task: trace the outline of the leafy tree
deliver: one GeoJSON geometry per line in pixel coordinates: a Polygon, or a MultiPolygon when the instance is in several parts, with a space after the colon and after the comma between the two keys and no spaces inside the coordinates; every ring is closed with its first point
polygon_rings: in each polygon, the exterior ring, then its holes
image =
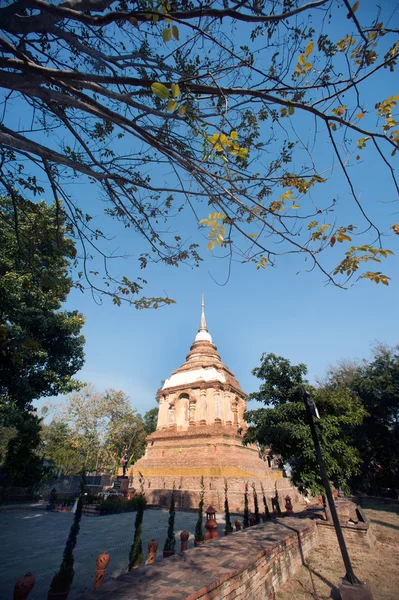
{"type": "Polygon", "coordinates": [[[386,170],[393,191],[387,190],[387,199],[399,192],[391,161],[399,146],[396,111],[395,72],[399,52],[398,29],[389,26],[390,2],[378,8],[374,3],[324,0],[309,2],[275,0],[247,3],[208,2],[177,0],[173,3],[130,0],[32,0],[28,2],[10,1],[0,11],[2,35],[0,65],[4,120],[1,129],[0,186],[13,197],[17,228],[21,193],[43,194],[42,179],[53,195],[61,213],[66,213],[83,247],[84,265],[82,272],[94,289],[110,294],[117,304],[124,298],[141,308],[172,301],[168,298],[139,298],[145,281],[139,277],[114,279],[108,272],[109,255],[102,248],[103,233],[92,226],[91,217],[71,198],[69,184],[79,178],[96,185],[106,213],[139,236],[145,245],[138,258],[141,268],[153,261],[175,266],[187,261],[197,265],[201,259],[197,241],[185,246],[186,229],[171,234],[175,214],[187,206],[197,224],[208,227],[208,248],[251,261],[260,269],[276,263],[279,254],[296,253],[321,270],[327,280],[342,286],[355,274],[387,285],[389,278],[379,271],[367,270],[369,261],[384,259],[389,251],[381,247],[381,230],[399,231],[382,204],[375,210],[373,191],[364,190],[360,200],[358,184],[361,160],[386,170]],[[87,258],[97,250],[106,262],[103,286],[87,267],[87,258]],[[347,197],[343,204],[320,186],[328,180],[334,188],[346,188],[358,216],[352,218],[347,197]],[[353,231],[361,236],[352,242],[353,231]]]}
{"type": "Polygon", "coordinates": [[[3,224],[0,228],[0,397],[14,403],[20,410],[31,410],[33,400],[47,396],[53,396],[74,390],[80,384],[71,377],[83,366],[84,358],[83,347],[84,339],[80,332],[84,322],[82,315],[76,311],[61,311],[61,306],[66,300],[72,285],[69,270],[76,254],[73,240],[68,236],[64,216],[58,214],[56,206],[48,206],[45,202],[35,203],[20,199],[18,230],[14,226],[15,205],[11,197],[0,197],[0,216],[3,224]]]}
{"type": "Polygon", "coordinates": [[[40,447],[40,420],[34,413],[19,411],[18,418],[14,420],[15,430],[15,434],[10,437],[4,462],[3,467],[7,477],[7,481],[17,486],[26,487],[34,486],[49,475],[48,471],[43,465],[42,457],[38,451],[40,447]]]}
{"type": "MultiPolygon", "coordinates": [[[[110,389],[103,393],[96,392],[93,386],[88,385],[81,390],[68,396],[58,409],[55,417],[56,423],[63,423],[69,433],[70,444],[77,452],[81,458],[81,469],[88,471],[106,471],[114,472],[119,466],[121,457],[127,453],[131,460],[136,460],[144,454],[146,434],[143,419],[131,405],[128,397],[124,392],[110,389]]],[[[60,450],[62,453],[66,448],[62,442],[60,450]]]]}
{"type": "Polygon", "coordinates": [[[233,532],[233,527],[231,522],[230,515],[228,500],[228,486],[227,479],[225,479],[224,491],[225,493],[225,501],[224,505],[225,509],[225,534],[227,535],[233,532]]]}
{"type": "Polygon", "coordinates": [[[145,413],[143,418],[145,430],[147,435],[149,435],[155,431],[156,431],[158,417],[159,407],[154,407],[145,413]]]}
{"type": "Polygon", "coordinates": [[[325,384],[332,389],[348,389],[358,396],[364,408],[367,413],[362,423],[355,428],[353,442],[359,453],[362,461],[359,475],[352,478],[352,484],[355,488],[373,492],[377,492],[379,487],[399,488],[399,347],[390,348],[379,343],[374,350],[372,360],[364,360],[359,363],[353,362],[345,362],[330,370],[325,384]]]}
{"type": "Polygon", "coordinates": [[[72,284],[70,269],[76,254],[74,243],[68,234],[64,216],[59,214],[56,206],[49,206],[44,202],[35,203],[19,198],[18,227],[15,227],[16,206],[12,197],[0,197],[0,216],[2,224],[0,228],[0,426],[14,428],[18,433],[8,444],[4,467],[12,481],[21,485],[31,483],[40,472],[40,459],[35,451],[40,441],[40,422],[33,409],[32,400],[72,391],[80,385],[72,376],[82,367],[84,360],[83,346],[84,339],[80,332],[84,322],[82,315],[76,311],[61,311],[62,303],[66,300],[72,284]]]}
{"type": "Polygon", "coordinates": [[[357,472],[360,460],[359,453],[351,443],[354,427],[360,424],[365,416],[365,412],[359,400],[346,389],[332,390],[323,388],[317,389],[310,387],[305,378],[307,370],[305,364],[291,365],[290,361],[272,354],[263,354],[261,360],[261,365],[253,370],[253,374],[262,380],[259,390],[248,397],[259,401],[269,407],[247,412],[246,417],[250,425],[245,441],[258,441],[270,447],[272,452],[280,457],[281,463],[289,463],[291,467],[291,477],[293,484],[306,494],[309,490],[313,495],[323,492],[323,489],[302,396],[302,385],[310,390],[321,417],[316,423],[329,479],[341,487],[347,487],[347,483],[351,476],[357,472]]]}
{"type": "Polygon", "coordinates": [[[203,527],[203,516],[204,504],[205,490],[204,479],[202,475],[200,482],[200,498],[198,510],[198,516],[195,528],[195,533],[194,537],[196,542],[201,542],[204,540],[203,527]]]}
{"type": "Polygon", "coordinates": [[[130,457],[130,462],[136,461],[144,454],[146,433],[145,424],[141,416],[136,410],[132,408],[128,396],[122,391],[118,391],[110,389],[106,391],[103,397],[102,418],[105,419],[105,426],[106,430],[105,439],[106,460],[110,463],[113,459],[116,463],[125,453],[130,457]]]}
{"type": "Polygon", "coordinates": [[[43,451],[45,458],[51,461],[54,468],[58,471],[62,470],[64,475],[73,475],[82,471],[83,467],[83,457],[79,447],[79,443],[72,437],[72,432],[66,422],[53,420],[47,425],[43,425],[41,433],[43,451]]]}

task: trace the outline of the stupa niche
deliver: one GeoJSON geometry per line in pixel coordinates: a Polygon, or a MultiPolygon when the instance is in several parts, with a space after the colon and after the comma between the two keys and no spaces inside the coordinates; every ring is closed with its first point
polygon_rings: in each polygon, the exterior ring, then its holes
{"type": "Polygon", "coordinates": [[[146,455],[136,463],[130,472],[135,488],[139,485],[138,477],[140,472],[144,477],[147,502],[156,505],[168,505],[171,491],[174,485],[177,490],[176,503],[183,508],[194,508],[198,506],[201,476],[204,480],[206,493],[204,501],[219,510],[223,509],[225,479],[228,481],[230,505],[232,511],[238,511],[243,509],[243,494],[246,481],[254,482],[260,492],[261,484],[267,493],[272,494],[276,488],[284,494],[296,494],[289,484],[289,480],[282,477],[282,472],[266,452],[265,460],[260,458],[258,448],[254,445],[243,446],[242,442],[247,426],[243,417],[246,406],[246,397],[234,374],[223,362],[208,330],[205,315],[204,298],[202,298],[200,327],[183,365],[173,372],[158,392],[159,406],[157,430],[147,437],[146,455]]]}

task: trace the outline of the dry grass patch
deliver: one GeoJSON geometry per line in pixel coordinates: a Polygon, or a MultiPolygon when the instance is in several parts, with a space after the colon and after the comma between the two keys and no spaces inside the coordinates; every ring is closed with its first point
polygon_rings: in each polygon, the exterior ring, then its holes
{"type": "MultiPolygon", "coordinates": [[[[366,547],[360,551],[349,551],[355,573],[360,580],[369,582],[371,586],[374,600],[397,600],[399,596],[399,509],[397,505],[380,505],[374,504],[364,510],[371,522],[371,528],[376,540],[372,549],[366,547]]],[[[306,600],[310,599],[319,600],[339,598],[337,587],[338,580],[345,574],[344,567],[337,543],[336,548],[320,545],[310,556],[307,562],[280,590],[277,595],[278,600],[306,600]]]]}

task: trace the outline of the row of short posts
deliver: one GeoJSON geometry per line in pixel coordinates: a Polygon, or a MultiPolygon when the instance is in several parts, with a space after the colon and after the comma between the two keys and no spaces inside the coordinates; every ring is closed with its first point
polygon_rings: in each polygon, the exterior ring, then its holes
{"type": "MultiPolygon", "coordinates": [[[[35,577],[29,572],[17,582],[14,588],[13,600],[26,600],[33,588],[35,583],[35,577]]],[[[209,541],[219,538],[218,528],[218,524],[216,520],[216,510],[210,505],[206,511],[205,536],[205,541],[209,541]]],[[[93,589],[97,589],[101,587],[104,581],[106,570],[110,561],[110,556],[107,552],[103,552],[96,558],[96,570],[93,589]]],[[[147,565],[152,565],[155,561],[159,545],[156,539],[152,539],[148,544],[148,552],[147,565]]],[[[181,545],[181,552],[187,551],[188,546],[189,532],[183,530],[180,535],[181,545]]],[[[285,507],[287,516],[293,514],[293,508],[290,496],[285,496],[285,507]]],[[[240,520],[236,520],[234,524],[237,532],[241,530],[242,525],[240,520]]],[[[249,519],[251,526],[255,524],[255,519],[252,514],[249,519]]],[[[263,512],[261,516],[264,523],[266,520],[266,516],[263,512]]],[[[277,513],[273,502],[273,513],[277,513]]]]}
{"type": "MultiPolygon", "coordinates": [[[[25,576],[18,580],[14,588],[13,600],[26,600],[35,585],[35,578],[29,571],[25,576]]],[[[94,580],[93,589],[97,589],[101,587],[105,578],[105,573],[110,561],[110,556],[107,552],[103,552],[96,558],[96,571],[94,580]]],[[[147,565],[152,565],[155,561],[159,545],[156,539],[152,539],[148,544],[148,552],[147,565]]],[[[181,552],[187,551],[190,532],[182,531],[180,535],[181,545],[181,552]]],[[[212,524],[209,530],[211,532],[207,539],[214,539],[218,537],[217,528],[217,523],[215,517],[215,513],[213,513],[212,524]]]]}

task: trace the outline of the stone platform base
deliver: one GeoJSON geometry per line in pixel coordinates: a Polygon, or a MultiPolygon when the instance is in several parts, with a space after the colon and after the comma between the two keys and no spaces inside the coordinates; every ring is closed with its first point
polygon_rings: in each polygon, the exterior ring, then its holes
{"type": "MultiPolygon", "coordinates": [[[[269,509],[272,510],[271,499],[277,488],[281,510],[285,511],[285,496],[290,495],[295,510],[303,510],[302,499],[298,491],[291,487],[290,479],[279,477],[271,477],[228,478],[228,495],[230,512],[242,513],[244,509],[244,499],[245,483],[248,482],[248,489],[249,511],[254,512],[254,502],[252,484],[254,484],[257,491],[259,511],[264,512],[261,484],[264,490],[269,509]]],[[[161,477],[143,473],[144,479],[144,492],[149,505],[169,507],[173,485],[175,485],[175,498],[176,508],[197,510],[200,499],[200,487],[201,477],[176,477],[171,476],[161,477]]],[[[206,507],[211,505],[219,512],[224,512],[225,491],[224,493],[225,477],[204,477],[205,495],[204,503],[206,507]]],[[[133,486],[139,490],[138,477],[134,477],[133,486]]]]}

